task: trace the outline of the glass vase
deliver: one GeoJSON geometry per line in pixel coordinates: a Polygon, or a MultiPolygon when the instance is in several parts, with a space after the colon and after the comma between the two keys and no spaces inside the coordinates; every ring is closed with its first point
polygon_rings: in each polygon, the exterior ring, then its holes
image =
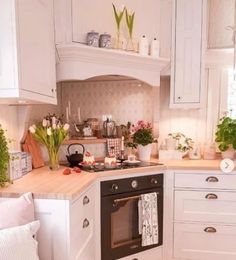
{"type": "Polygon", "coordinates": [[[126,46],[126,51],[130,51],[135,52],[136,50],[135,51],[135,46],[134,41],[132,37],[131,37],[129,38],[128,38],[126,46]]]}
{"type": "Polygon", "coordinates": [[[115,43],[114,48],[117,49],[122,49],[122,41],[119,29],[116,34],[115,43]]]}
{"type": "Polygon", "coordinates": [[[57,151],[53,149],[48,149],[49,163],[49,169],[53,171],[58,170],[59,168],[59,162],[58,155],[58,151],[57,151]]]}

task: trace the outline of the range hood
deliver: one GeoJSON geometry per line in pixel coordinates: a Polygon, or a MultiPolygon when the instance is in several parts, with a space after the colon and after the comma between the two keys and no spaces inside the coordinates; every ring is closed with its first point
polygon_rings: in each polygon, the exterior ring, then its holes
{"type": "Polygon", "coordinates": [[[86,79],[98,76],[117,75],[125,76],[137,79],[143,81],[152,86],[160,86],[160,79],[161,71],[164,71],[170,63],[168,59],[162,58],[155,58],[148,56],[142,56],[136,53],[127,52],[122,50],[105,49],[93,47],[77,43],[71,44],[61,44],[56,46],[57,50],[57,82],[63,81],[86,80],[86,79]]]}

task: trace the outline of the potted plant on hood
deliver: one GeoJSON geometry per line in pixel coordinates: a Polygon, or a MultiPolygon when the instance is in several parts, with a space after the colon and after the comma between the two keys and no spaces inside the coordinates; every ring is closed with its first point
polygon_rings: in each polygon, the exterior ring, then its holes
{"type": "Polygon", "coordinates": [[[154,139],[153,135],[151,123],[147,122],[142,121],[144,120],[140,120],[136,123],[137,124],[132,126],[133,137],[133,141],[137,146],[139,158],[142,161],[148,161],[150,160],[152,145],[153,142],[158,142],[154,139]]]}
{"type": "Polygon", "coordinates": [[[222,118],[221,118],[218,125],[217,126],[217,130],[215,134],[216,137],[215,140],[217,142],[219,150],[222,152],[222,156],[223,158],[227,158],[234,159],[235,152],[236,148],[236,119],[231,119],[233,118],[227,116],[222,118]]]}

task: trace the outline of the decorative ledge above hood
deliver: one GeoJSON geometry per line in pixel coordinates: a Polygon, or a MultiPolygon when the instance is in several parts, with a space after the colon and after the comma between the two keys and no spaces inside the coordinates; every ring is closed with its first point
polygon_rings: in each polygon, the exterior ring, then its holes
{"type": "Polygon", "coordinates": [[[95,76],[116,75],[126,76],[141,80],[153,86],[160,86],[160,77],[161,71],[168,67],[170,60],[163,58],[154,58],[150,56],[142,56],[136,53],[127,52],[121,50],[105,49],[87,46],[82,44],[75,43],[73,44],[57,45],[58,60],[57,67],[57,81],[80,80],[84,80],[95,76]]]}

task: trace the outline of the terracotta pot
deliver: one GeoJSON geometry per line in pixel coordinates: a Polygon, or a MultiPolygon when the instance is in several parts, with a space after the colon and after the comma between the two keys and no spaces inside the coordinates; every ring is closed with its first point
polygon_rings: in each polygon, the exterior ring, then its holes
{"type": "Polygon", "coordinates": [[[234,159],[235,154],[235,150],[232,148],[230,148],[224,152],[221,152],[223,160],[224,159],[226,159],[226,158],[230,159],[234,159]]]}

